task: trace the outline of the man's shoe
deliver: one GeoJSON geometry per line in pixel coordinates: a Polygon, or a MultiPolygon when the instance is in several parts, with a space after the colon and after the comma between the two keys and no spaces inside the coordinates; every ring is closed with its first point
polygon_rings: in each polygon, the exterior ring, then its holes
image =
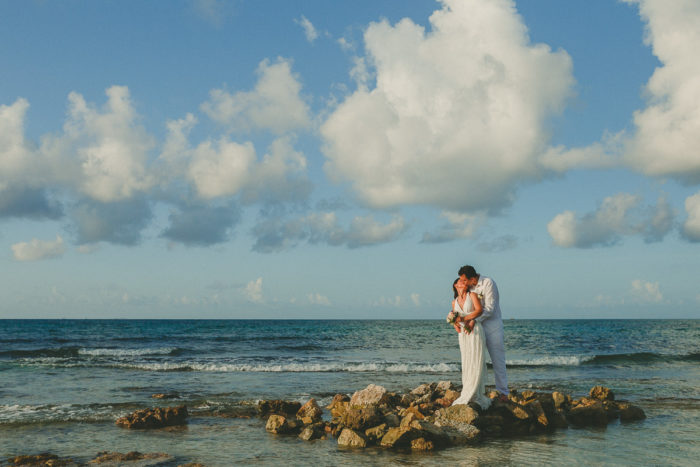
{"type": "Polygon", "coordinates": [[[501,393],[500,395],[499,393],[498,399],[499,401],[504,403],[509,401],[509,399],[507,395],[501,393]]]}

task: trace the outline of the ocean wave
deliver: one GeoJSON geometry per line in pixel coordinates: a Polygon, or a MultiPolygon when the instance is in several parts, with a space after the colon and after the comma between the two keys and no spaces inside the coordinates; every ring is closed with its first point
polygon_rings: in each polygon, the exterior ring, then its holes
{"type": "Polygon", "coordinates": [[[89,404],[85,405],[75,404],[62,404],[28,405],[16,404],[0,405],[0,425],[17,424],[23,424],[76,421],[87,422],[95,422],[112,420],[139,406],[127,403],[118,403],[116,404],[89,404]]]}
{"type": "Polygon", "coordinates": [[[18,350],[0,351],[0,358],[4,357],[15,358],[72,358],[77,357],[80,349],[79,347],[61,347],[57,348],[46,348],[27,350],[18,350]]]}
{"type": "Polygon", "coordinates": [[[594,358],[595,357],[581,356],[544,356],[542,357],[538,357],[526,359],[521,359],[507,360],[506,363],[507,367],[520,367],[543,366],[578,366],[594,358]]]}
{"type": "Polygon", "coordinates": [[[588,360],[586,363],[591,364],[602,364],[606,365],[615,364],[619,365],[630,364],[662,363],[683,362],[696,362],[700,361],[700,353],[678,354],[664,354],[649,352],[639,352],[635,353],[608,354],[600,355],[596,355],[588,360]]]}
{"type": "Polygon", "coordinates": [[[83,348],[79,349],[78,355],[97,356],[107,356],[122,357],[135,356],[158,355],[173,355],[171,356],[179,355],[182,351],[182,349],[174,347],[167,347],[163,348],[148,348],[134,349],[112,348],[92,348],[94,349],[83,348]]]}
{"type": "Polygon", "coordinates": [[[159,363],[151,363],[121,364],[113,365],[116,367],[152,371],[189,371],[212,372],[258,372],[297,373],[308,372],[312,373],[323,372],[378,372],[401,373],[409,372],[416,373],[443,373],[459,371],[460,365],[449,363],[428,364],[416,363],[292,363],[270,364],[235,364],[184,362],[178,363],[163,362],[159,363]]]}
{"type": "Polygon", "coordinates": [[[175,347],[147,348],[139,348],[135,349],[123,348],[96,348],[74,347],[59,347],[57,348],[45,348],[26,350],[18,350],[0,351],[0,358],[4,357],[12,359],[44,359],[48,358],[57,359],[72,359],[86,356],[93,357],[129,357],[155,355],[164,355],[175,356],[181,354],[183,349],[175,347]]]}

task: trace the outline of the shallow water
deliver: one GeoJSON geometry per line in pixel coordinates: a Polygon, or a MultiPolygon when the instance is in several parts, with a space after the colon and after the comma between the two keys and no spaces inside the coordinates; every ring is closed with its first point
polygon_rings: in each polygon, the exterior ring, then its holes
{"type": "Polygon", "coordinates": [[[263,321],[232,321],[0,320],[0,460],[13,455],[46,451],[87,461],[99,451],[167,452],[175,457],[175,464],[196,461],[207,465],[303,463],[322,465],[461,465],[597,463],[627,465],[640,464],[691,465],[700,455],[700,369],[700,320],[637,321],[633,320],[588,321],[582,320],[510,320],[505,323],[508,372],[511,387],[520,389],[557,390],[579,396],[598,383],[613,388],[618,399],[628,399],[645,409],[648,419],[630,424],[613,423],[603,430],[571,428],[549,435],[486,442],[477,447],[451,449],[427,454],[370,449],[362,452],[339,449],[333,440],[308,442],[266,434],[263,420],[209,417],[211,410],[230,412],[265,398],[285,398],[303,401],[315,396],[322,405],[336,393],[351,393],[373,382],[393,391],[405,391],[423,382],[445,380],[459,381],[459,357],[455,332],[440,321],[289,321],[274,327],[263,321]],[[116,418],[139,408],[185,403],[192,413],[188,428],[150,431],[127,431],[113,425],[116,418]],[[150,398],[153,393],[177,393],[180,399],[160,401],[150,398]]]}

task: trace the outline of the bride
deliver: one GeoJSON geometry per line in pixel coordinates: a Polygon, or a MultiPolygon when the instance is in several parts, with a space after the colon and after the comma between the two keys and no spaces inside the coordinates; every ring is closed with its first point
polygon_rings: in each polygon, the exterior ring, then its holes
{"type": "Polygon", "coordinates": [[[469,291],[464,280],[458,279],[453,283],[454,298],[452,306],[453,311],[458,312],[459,316],[454,326],[459,334],[459,344],[461,356],[462,372],[462,391],[460,397],[451,405],[467,404],[474,401],[484,410],[490,406],[492,400],[485,396],[485,375],[486,371],[485,350],[485,339],[482,325],[474,320],[482,314],[482,305],[477,294],[469,291]]]}

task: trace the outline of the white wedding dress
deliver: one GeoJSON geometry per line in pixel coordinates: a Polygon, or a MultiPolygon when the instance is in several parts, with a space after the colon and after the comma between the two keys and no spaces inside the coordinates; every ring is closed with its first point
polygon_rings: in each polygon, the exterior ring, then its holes
{"type": "MultiPolygon", "coordinates": [[[[459,398],[451,405],[467,404],[474,401],[484,410],[490,406],[492,400],[485,395],[485,383],[486,365],[485,354],[486,350],[484,332],[481,324],[477,322],[472,332],[468,333],[463,331],[459,333],[459,341],[462,369],[462,391],[459,398]]],[[[473,312],[473,303],[471,298],[468,294],[463,309],[455,298],[454,310],[459,312],[460,316],[465,316],[473,312]]]]}

